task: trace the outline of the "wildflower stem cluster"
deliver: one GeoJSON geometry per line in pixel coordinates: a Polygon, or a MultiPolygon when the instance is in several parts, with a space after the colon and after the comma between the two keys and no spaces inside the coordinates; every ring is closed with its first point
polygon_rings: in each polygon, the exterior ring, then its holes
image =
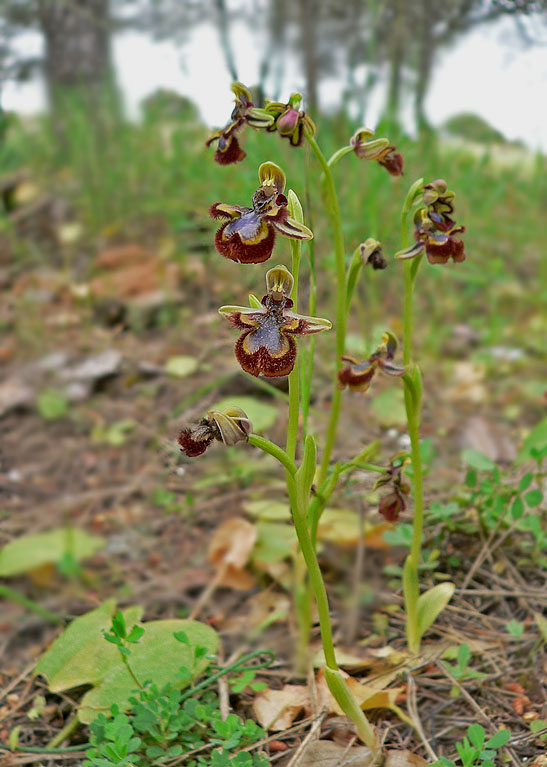
{"type": "Polygon", "coordinates": [[[249,207],[218,202],[210,206],[211,217],[225,219],[215,235],[215,246],[221,255],[239,264],[259,264],[271,258],[279,234],[291,242],[291,271],[279,264],[266,272],[266,294],[260,299],[250,296],[251,306],[223,306],[218,311],[240,333],[233,351],[244,372],[268,378],[288,376],[289,408],[285,449],[254,433],[248,417],[238,407],[209,411],[197,426],[183,428],[178,443],[189,458],[202,454],[215,439],[229,445],[244,440],[274,457],[285,469],[287,492],[300,551],[294,561],[294,600],[299,634],[298,657],[304,666],[311,631],[313,599],[317,605],[327,685],[343,711],[352,719],[362,740],[378,755],[376,733],[359,706],[337,664],[327,594],[316,554],[320,517],[336,489],[341,475],[359,468],[380,475],[373,488],[388,488],[388,494],[380,498],[379,510],[388,521],[395,521],[404,510],[410,489],[403,474],[408,454],[395,455],[386,468],[370,462],[376,445],[366,447],[352,460],[331,464],[338,428],[343,390],[367,392],[377,372],[402,378],[411,450],[414,515],[412,546],[404,568],[403,582],[409,650],[418,652],[422,635],[450,599],[453,585],[442,583],[419,596],[418,571],[423,529],[423,486],[419,438],[422,397],[421,374],[412,354],[413,293],[418,270],[424,254],[432,264],[463,261],[465,257],[463,243],[454,236],[465,230],[452,220],[454,194],[442,179],[424,185],[421,178],[410,187],[402,209],[401,226],[402,250],[395,257],[404,261],[403,366],[396,365],[397,338],[387,329],[379,346],[363,362],[345,355],[346,335],[350,307],[362,268],[385,269],[387,265],[380,242],[370,237],[354,249],[347,266],[341,214],[332,168],[350,153],[362,160],[375,161],[394,177],[402,175],[403,159],[387,138],[375,138],[374,132],[363,127],[327,161],[315,137],[316,127],[302,109],[300,94],[292,94],[287,103],[268,102],[263,110],[254,108],[250,93],[239,82],[232,87],[237,101],[229,122],[206,143],[216,142],[215,160],[222,165],[240,162],[246,157],[238,136],[245,126],[275,132],[296,148],[306,140],[322,172],[325,210],[331,225],[336,279],[334,387],[319,469],[316,441],[308,429],[315,345],[311,343],[299,361],[296,336],[322,333],[331,327],[330,321],[315,316],[317,293],[315,251],[310,243],[309,316],[297,313],[302,242],[313,240],[296,194],[290,189],[285,197],[286,174],[271,161],[259,166],[259,185],[249,207]],[[408,246],[408,219],[414,207],[415,243],[408,246]],[[300,461],[298,446],[300,429],[304,446],[300,461]]]}

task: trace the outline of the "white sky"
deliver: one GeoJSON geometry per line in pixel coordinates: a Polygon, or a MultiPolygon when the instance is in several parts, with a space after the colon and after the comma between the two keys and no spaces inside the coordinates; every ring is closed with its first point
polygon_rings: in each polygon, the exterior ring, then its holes
{"type": "MultiPolygon", "coordinates": [[[[526,49],[507,42],[507,36],[512,24],[508,19],[478,28],[441,56],[426,103],[427,112],[432,123],[438,125],[451,115],[462,112],[473,112],[483,117],[508,138],[524,140],[530,148],[547,151],[547,46],[537,46],[526,49]]],[[[203,24],[195,29],[186,45],[179,50],[170,42],[153,42],[141,33],[125,32],[114,40],[113,55],[118,77],[130,114],[136,114],[139,102],[158,87],[173,89],[195,100],[206,124],[223,125],[232,107],[229,76],[225,69],[216,31],[212,26],[203,24]]],[[[231,30],[239,77],[248,85],[258,80],[258,42],[243,24],[234,24],[231,30]]],[[[43,109],[45,103],[43,84],[37,80],[26,84],[5,83],[2,101],[4,109],[30,113],[43,109]]],[[[334,103],[341,87],[335,79],[324,82],[321,96],[325,104],[334,103]]],[[[19,44],[27,52],[38,53],[43,45],[38,34],[22,35],[19,44]]],[[[367,115],[367,124],[373,128],[381,106],[381,93],[376,93],[367,115]]],[[[287,79],[284,84],[286,93],[303,88],[302,81],[287,79]]],[[[412,116],[409,103],[403,111],[412,126],[412,116]]],[[[285,68],[291,73],[298,72],[298,67],[289,65],[285,68]]]]}

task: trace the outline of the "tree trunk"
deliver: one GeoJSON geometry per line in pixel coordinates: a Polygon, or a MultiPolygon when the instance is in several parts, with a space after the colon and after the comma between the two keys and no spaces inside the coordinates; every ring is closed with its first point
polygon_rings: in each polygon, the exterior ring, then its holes
{"type": "Polygon", "coordinates": [[[385,114],[389,127],[395,129],[399,124],[400,105],[404,59],[405,59],[405,19],[404,0],[393,0],[393,13],[390,52],[390,70],[387,99],[385,114]]]}
{"type": "Polygon", "coordinates": [[[229,19],[226,7],[225,0],[215,0],[215,4],[217,13],[217,22],[221,46],[227,68],[233,81],[238,80],[234,54],[229,31],[229,19]]]}
{"type": "Polygon", "coordinates": [[[306,98],[305,110],[313,115],[317,115],[318,107],[318,56],[317,45],[319,4],[318,0],[301,0],[300,5],[301,48],[303,56],[303,65],[306,85],[305,100],[306,98]]]}
{"type": "Polygon", "coordinates": [[[111,83],[110,51],[109,46],[110,32],[108,10],[108,0],[39,0],[40,23],[46,42],[45,72],[50,100],[55,100],[57,91],[65,89],[76,89],[96,97],[103,88],[111,83]]]}
{"type": "Polygon", "coordinates": [[[425,113],[425,99],[431,78],[433,60],[435,53],[435,43],[432,32],[432,0],[422,0],[422,5],[420,17],[420,27],[418,57],[414,99],[414,109],[416,125],[420,133],[427,132],[431,129],[425,113]]]}

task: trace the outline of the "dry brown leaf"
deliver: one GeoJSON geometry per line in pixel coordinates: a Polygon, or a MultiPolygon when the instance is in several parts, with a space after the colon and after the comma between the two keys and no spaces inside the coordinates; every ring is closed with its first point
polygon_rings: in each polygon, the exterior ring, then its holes
{"type": "Polygon", "coordinates": [[[246,590],[252,587],[255,582],[254,578],[244,569],[249,562],[250,556],[256,541],[257,534],[256,527],[246,520],[241,518],[233,518],[226,521],[215,531],[209,547],[208,560],[217,570],[219,574],[217,585],[230,587],[240,590],[246,590]]]}
{"type": "Polygon", "coordinates": [[[405,751],[389,751],[386,756],[385,767],[424,767],[428,764],[424,758],[409,751],[403,750],[405,751]]]}
{"type": "Polygon", "coordinates": [[[317,740],[310,742],[303,752],[300,759],[298,761],[299,767],[350,767],[369,767],[373,762],[373,756],[370,750],[365,746],[356,746],[349,749],[345,746],[329,740],[317,740]]]}
{"type": "Polygon", "coordinates": [[[281,731],[291,726],[297,715],[305,708],[310,707],[310,698],[307,686],[291,685],[286,685],[280,690],[265,690],[257,695],[253,704],[255,714],[260,724],[267,730],[281,731]]]}

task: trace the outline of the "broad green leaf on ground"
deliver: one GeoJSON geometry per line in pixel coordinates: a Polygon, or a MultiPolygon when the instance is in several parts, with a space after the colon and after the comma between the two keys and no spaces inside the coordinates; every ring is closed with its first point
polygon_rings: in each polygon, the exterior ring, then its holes
{"type": "Polygon", "coordinates": [[[36,406],[39,413],[45,420],[55,420],[62,417],[68,413],[69,405],[68,401],[62,393],[53,389],[46,389],[39,394],[36,401],[36,406]]]}
{"type": "Polygon", "coordinates": [[[455,591],[454,583],[444,582],[433,587],[419,596],[417,603],[418,619],[420,637],[429,628],[449,602],[455,591]]]}
{"type": "Polygon", "coordinates": [[[113,598],[106,601],[97,608],[73,620],[70,624],[54,642],[40,659],[34,672],[43,675],[49,683],[52,679],[71,658],[83,647],[95,638],[101,636],[101,632],[108,629],[117,604],[113,598]]]}
{"type": "Polygon", "coordinates": [[[535,426],[525,439],[520,449],[519,449],[515,463],[519,464],[531,459],[530,451],[534,448],[541,450],[547,445],[547,417],[546,417],[535,426]]]}
{"type": "Polygon", "coordinates": [[[402,387],[391,386],[385,389],[375,396],[371,401],[371,408],[381,426],[396,426],[406,424],[406,413],[404,403],[404,395],[402,387]]]}
{"type": "MultiPolygon", "coordinates": [[[[208,656],[215,653],[218,647],[218,636],[212,628],[195,620],[172,620],[154,621],[142,624],[145,632],[139,644],[132,646],[130,660],[132,670],[141,684],[149,680],[161,687],[175,680],[181,667],[192,670],[192,678],[198,677],[209,664],[208,656]],[[183,631],[189,639],[189,645],[183,644],[175,639],[173,633],[183,631]],[[197,646],[206,648],[206,654],[194,664],[194,650],[197,646]]],[[[119,665],[111,668],[98,686],[87,692],[81,700],[78,715],[81,722],[89,724],[98,713],[108,713],[112,704],[117,704],[122,709],[126,707],[129,698],[135,689],[135,683],[120,660],[119,665]]],[[[190,680],[185,682],[183,686],[188,685],[190,680]]]]}
{"type": "MultiPolygon", "coordinates": [[[[86,684],[96,685],[103,679],[110,669],[120,664],[120,656],[117,647],[104,639],[104,631],[109,629],[111,624],[111,617],[108,617],[107,623],[99,629],[95,628],[87,630],[87,641],[78,650],[74,650],[53,675],[47,677],[51,692],[58,692],[86,684]]],[[[143,608],[139,606],[134,606],[122,611],[128,630],[141,619],[143,608]]],[[[54,651],[54,644],[48,652],[54,651]]],[[[84,631],[83,627],[79,630],[84,631]]]]}
{"type": "Polygon", "coordinates": [[[104,545],[104,539],[90,534],[81,529],[64,527],[37,534],[24,536],[8,543],[0,551],[0,576],[6,577],[28,572],[47,564],[54,564],[62,561],[66,554],[71,554],[75,561],[80,561],[91,556],[104,545]]]}
{"type": "Polygon", "coordinates": [[[274,424],[278,416],[278,408],[261,400],[245,396],[227,398],[214,405],[212,409],[216,409],[220,410],[232,406],[240,407],[248,416],[252,424],[254,432],[261,432],[274,424]]]}
{"type": "MultiPolygon", "coordinates": [[[[81,700],[78,716],[81,722],[88,723],[100,712],[108,713],[111,705],[116,704],[124,708],[136,685],[128,672],[116,647],[104,639],[103,632],[109,629],[115,609],[115,600],[109,600],[98,608],[74,620],[39,661],[35,672],[44,675],[51,691],[58,692],[87,684],[95,685],[81,700]]],[[[176,679],[182,666],[192,671],[192,679],[198,677],[209,663],[207,656],[215,653],[218,647],[218,636],[211,627],[193,620],[160,620],[141,624],[144,634],[138,643],[131,646],[130,663],[134,674],[141,683],[150,680],[161,686],[176,679]],[[206,649],[201,659],[194,663],[194,651],[198,646],[206,649]],[[189,642],[183,644],[174,638],[174,632],[184,632],[189,642]]],[[[142,612],[142,607],[136,606],[125,609],[124,616],[128,628],[138,621],[142,612]]]]}
{"type": "Polygon", "coordinates": [[[256,526],[257,532],[257,539],[252,554],[252,560],[258,562],[276,562],[284,559],[290,556],[294,548],[296,541],[296,533],[291,525],[278,523],[266,522],[258,522],[256,526]]]}
{"type": "Polygon", "coordinates": [[[168,359],[165,364],[165,369],[168,374],[174,377],[183,378],[188,376],[195,372],[198,366],[198,360],[194,357],[181,355],[179,356],[173,356],[168,359]]]}
{"type": "Polygon", "coordinates": [[[461,455],[465,463],[478,470],[485,471],[492,471],[496,468],[496,464],[487,456],[478,450],[471,448],[463,449],[461,455]]]}
{"type": "Polygon", "coordinates": [[[288,504],[279,501],[271,500],[258,500],[244,503],[243,507],[246,512],[259,520],[268,521],[272,521],[291,520],[290,508],[288,504]]]}

